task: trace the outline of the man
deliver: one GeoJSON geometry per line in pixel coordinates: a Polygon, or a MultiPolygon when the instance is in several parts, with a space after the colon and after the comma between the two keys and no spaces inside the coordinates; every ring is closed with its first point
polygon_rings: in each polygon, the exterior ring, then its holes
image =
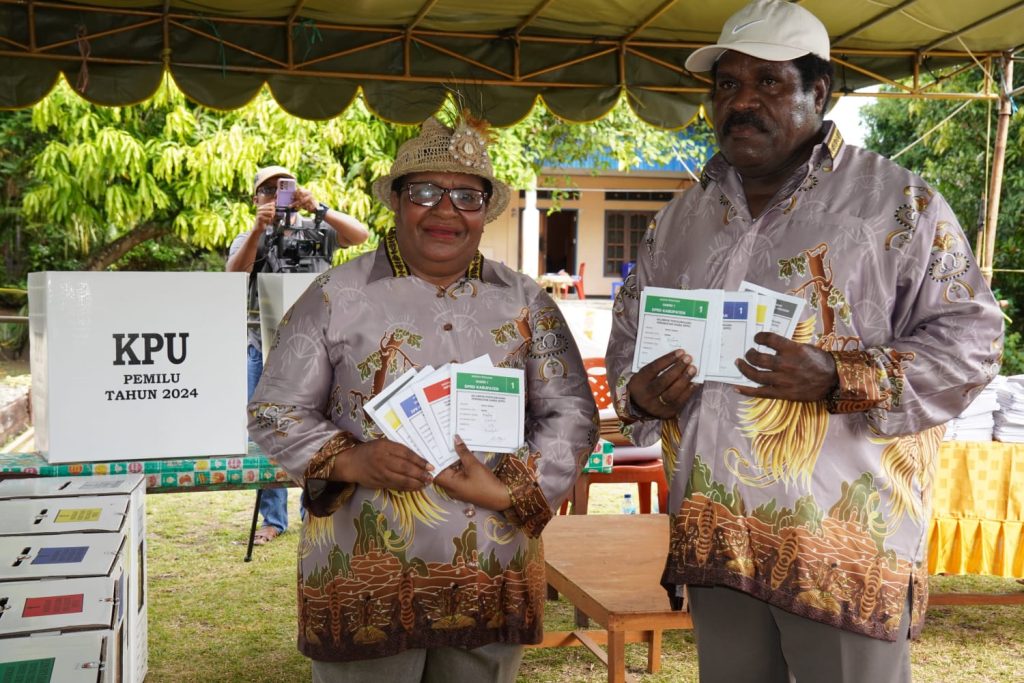
{"type": "Polygon", "coordinates": [[[822,121],[832,84],[827,29],[796,3],[756,0],[727,20],[717,44],[694,51],[685,64],[693,72],[711,71],[714,126],[720,151],[707,165],[700,183],[659,212],[646,235],[635,270],[618,294],[607,363],[624,429],[642,446],[661,437],[670,484],[671,542],[663,582],[675,599],[687,585],[703,681],[909,682],[908,636],[920,632],[927,599],[928,488],[945,421],[959,413],[998,370],[1002,333],[1000,314],[948,204],[919,177],[873,153],[845,145],[833,123],[822,121]],[[737,290],[743,280],[806,299],[805,310],[792,340],[766,331],[736,365],[753,386],[694,381],[693,349],[676,350],[631,373],[641,291],[648,286],[737,290]]]}
{"type": "MultiPolygon", "coordinates": [[[[268,166],[258,170],[254,179],[253,201],[256,207],[256,217],[252,228],[236,237],[230,248],[226,268],[228,272],[279,272],[284,264],[279,260],[267,261],[265,238],[274,225],[275,217],[282,213],[276,205],[278,180],[282,178],[296,179],[289,170],[281,166],[268,166]]],[[[290,224],[284,228],[286,237],[298,230],[326,229],[327,248],[322,258],[313,260],[305,270],[320,272],[329,269],[334,252],[340,246],[359,244],[367,239],[368,233],[366,226],[351,216],[329,208],[316,200],[312,192],[303,187],[296,187],[290,208],[306,211],[314,215],[313,219],[303,217],[296,211],[283,212],[283,216],[290,224]]],[[[254,537],[254,545],[263,545],[271,541],[288,528],[287,488],[267,488],[261,492],[260,507],[263,523],[254,537]]],[[[251,276],[249,287],[249,316],[247,362],[248,399],[252,395],[261,376],[263,363],[256,278],[251,276]]]]}

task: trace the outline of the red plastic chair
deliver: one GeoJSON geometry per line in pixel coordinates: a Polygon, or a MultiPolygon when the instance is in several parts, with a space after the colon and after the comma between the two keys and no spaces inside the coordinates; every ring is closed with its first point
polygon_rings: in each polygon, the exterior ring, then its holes
{"type": "MultiPolygon", "coordinates": [[[[590,484],[611,483],[636,483],[638,487],[639,510],[641,514],[651,514],[651,484],[657,484],[659,511],[663,513],[667,511],[668,487],[660,454],[657,458],[632,461],[622,464],[613,464],[612,472],[608,473],[585,472],[581,473],[568,500],[564,501],[560,509],[560,514],[566,514],[570,501],[573,503],[572,514],[587,514],[589,491],[590,484]]],[[[598,408],[609,408],[613,403],[603,358],[588,358],[583,361],[593,396],[598,408]]],[[[623,447],[616,446],[614,451],[627,450],[623,447]]]]}
{"type": "Polygon", "coordinates": [[[578,299],[582,301],[585,297],[583,281],[585,269],[585,262],[581,262],[579,266],[578,274],[573,276],[573,285],[578,299]]]}

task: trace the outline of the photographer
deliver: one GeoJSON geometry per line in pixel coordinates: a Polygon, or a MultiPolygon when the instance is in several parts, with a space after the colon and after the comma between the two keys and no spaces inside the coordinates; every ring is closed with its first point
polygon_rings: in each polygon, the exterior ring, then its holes
{"type": "MultiPolygon", "coordinates": [[[[256,218],[252,228],[236,237],[230,248],[225,269],[230,272],[322,272],[330,268],[335,249],[361,243],[369,237],[367,227],[355,218],[319,203],[308,189],[295,185],[291,200],[287,202],[287,188],[278,202],[279,180],[295,182],[295,176],[283,166],[269,166],[259,169],[254,180],[253,201],[256,207],[256,218]],[[300,210],[314,214],[312,219],[299,214],[300,210]]],[[[287,488],[268,488],[263,491],[260,506],[263,523],[253,539],[256,545],[265,545],[287,529],[287,488]]],[[[256,278],[252,276],[249,285],[249,318],[247,360],[248,394],[250,398],[262,374],[263,363],[256,278]]]]}

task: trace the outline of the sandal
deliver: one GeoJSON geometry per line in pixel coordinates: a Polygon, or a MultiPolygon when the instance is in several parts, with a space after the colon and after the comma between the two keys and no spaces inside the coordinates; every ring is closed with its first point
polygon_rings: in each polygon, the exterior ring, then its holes
{"type": "Polygon", "coordinates": [[[253,539],[253,545],[258,546],[264,545],[270,542],[280,535],[281,532],[276,529],[275,527],[267,525],[268,526],[262,526],[259,530],[255,532],[253,539]]]}

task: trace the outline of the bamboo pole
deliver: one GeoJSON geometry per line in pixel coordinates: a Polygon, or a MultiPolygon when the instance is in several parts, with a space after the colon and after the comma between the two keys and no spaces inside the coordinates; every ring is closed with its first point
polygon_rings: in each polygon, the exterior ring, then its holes
{"type": "Polygon", "coordinates": [[[1010,91],[1013,83],[1013,64],[1012,53],[1006,52],[1002,57],[1004,84],[1000,84],[999,91],[1000,106],[998,111],[992,174],[989,194],[988,211],[985,227],[984,252],[982,259],[981,270],[987,282],[991,284],[993,273],[995,247],[1002,181],[1011,111],[1010,91]]]}

